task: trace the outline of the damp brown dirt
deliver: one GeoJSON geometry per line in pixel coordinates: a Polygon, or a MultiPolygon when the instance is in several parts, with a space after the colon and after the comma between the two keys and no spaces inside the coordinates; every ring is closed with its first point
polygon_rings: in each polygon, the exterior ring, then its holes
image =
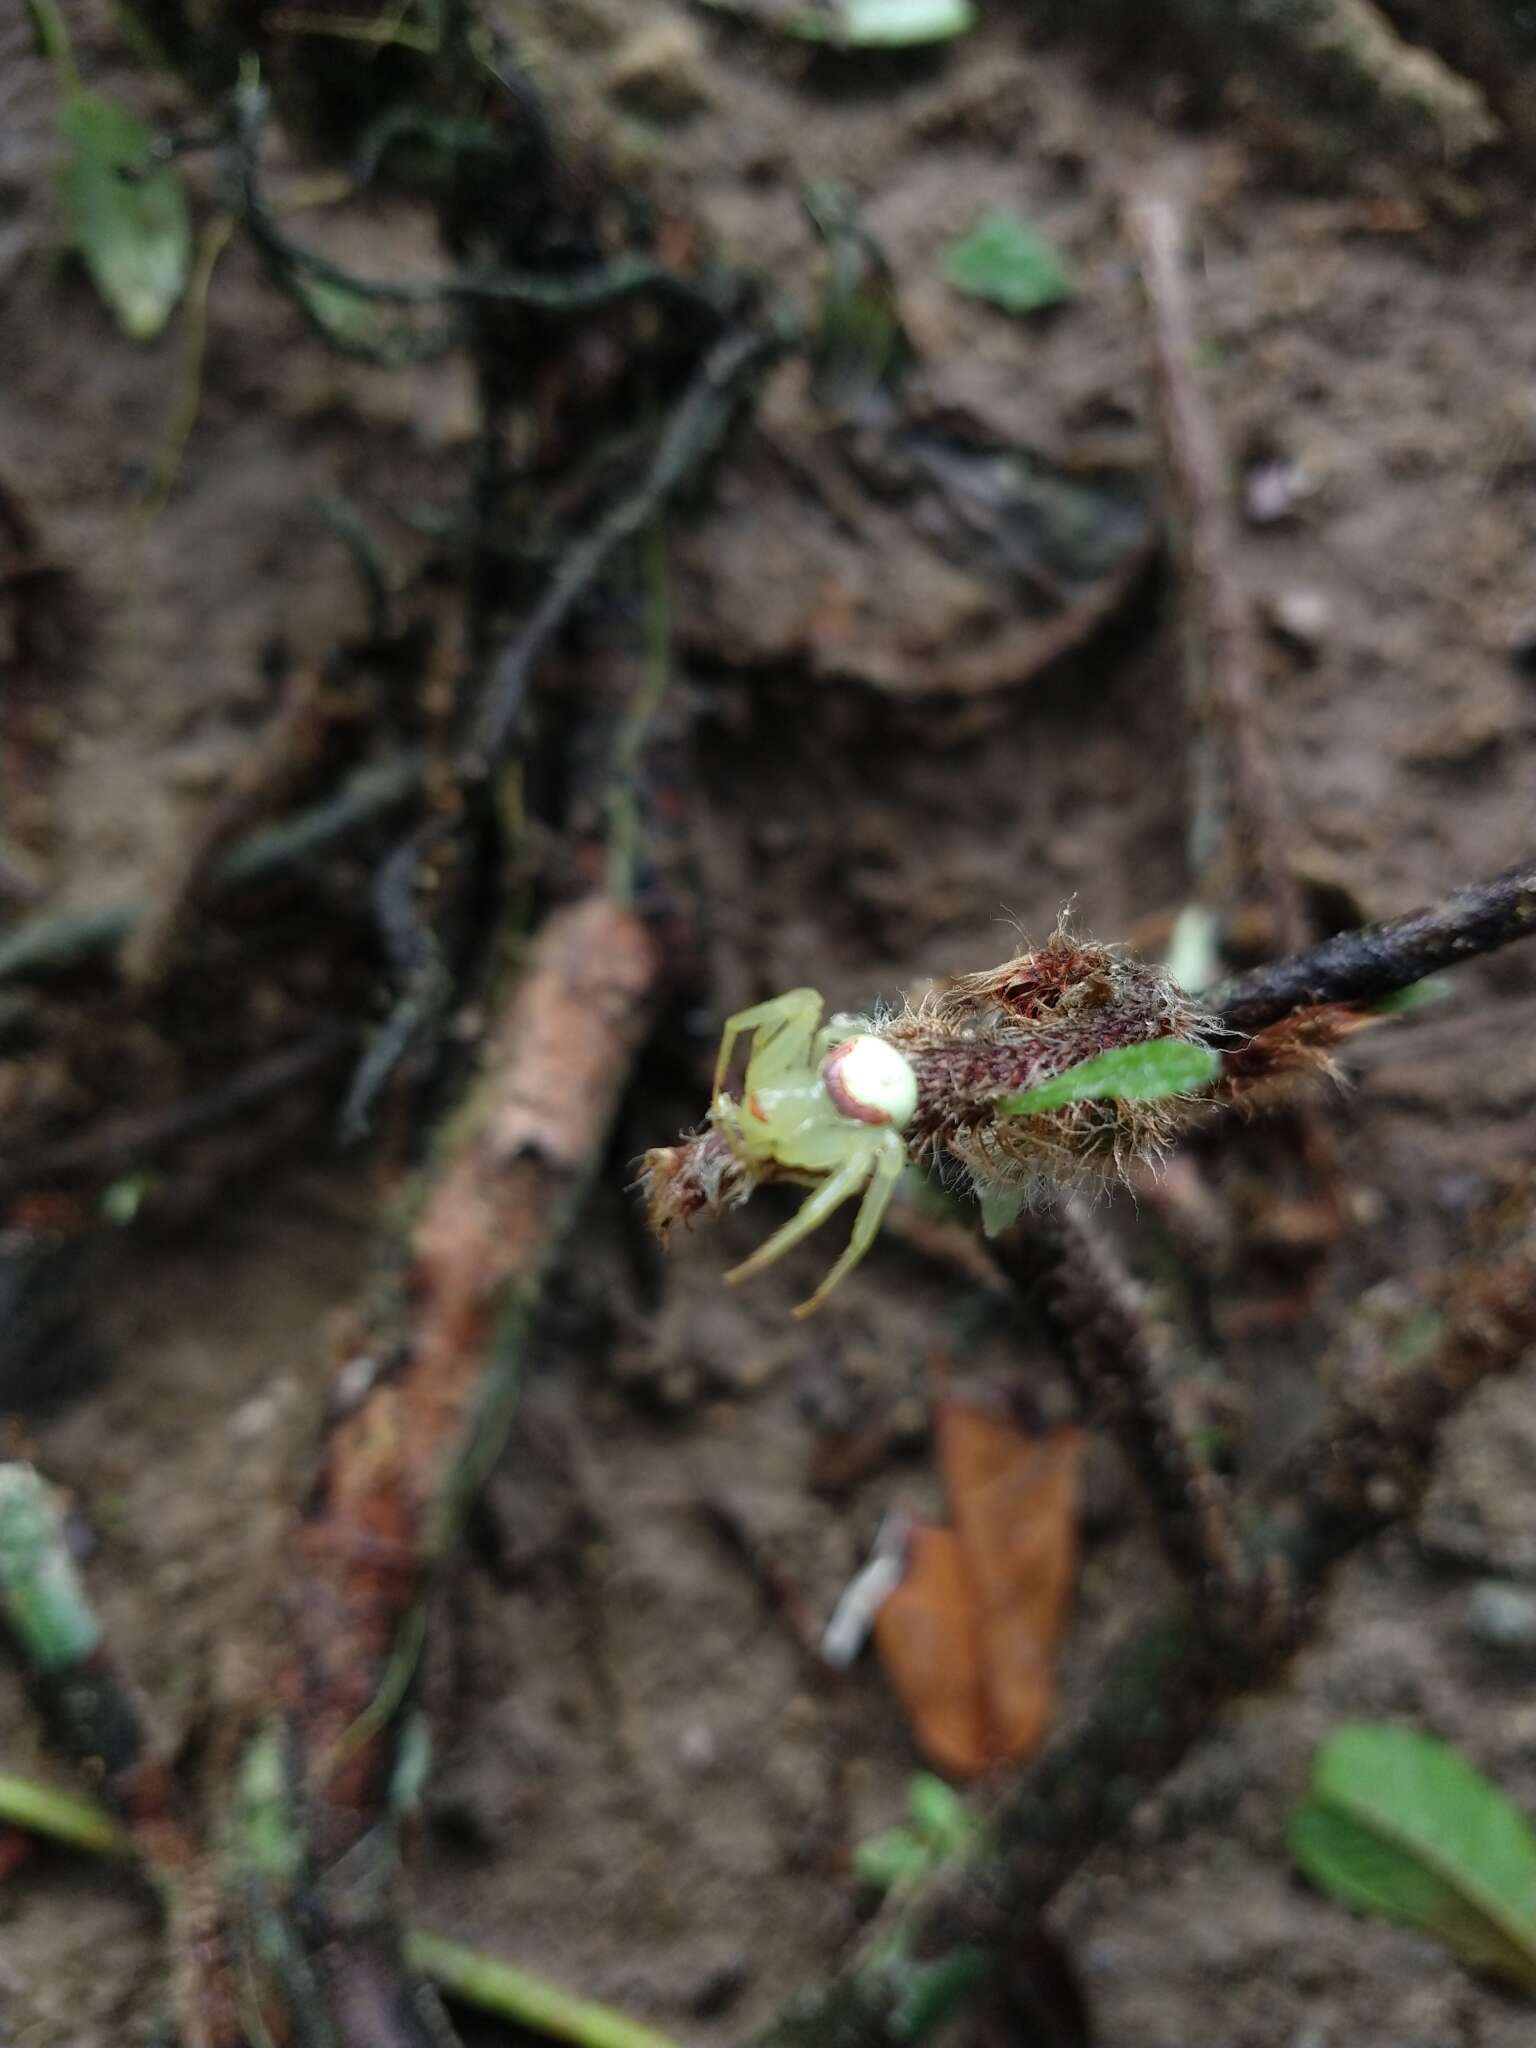
{"type": "MultiPolygon", "coordinates": [[[[610,1162],[549,1293],[518,1423],[444,1600],[427,1678],[436,1760],[412,1851],[416,1915],[694,2042],[739,2040],[833,1957],[858,1924],[849,1847],[898,1816],[918,1754],[874,1662],[837,1677],[806,1649],[892,1506],[937,1507],[927,1408],[936,1361],[964,1387],[1022,1390],[1045,1419],[1068,1412],[1059,1372],[1016,1309],[978,1276],[887,1240],[812,1323],[787,1320],[828,1256],[818,1240],[738,1294],[720,1276],[784,1209],[772,1192],[718,1230],[688,1236],[643,1285],[627,1163],[699,1111],[719,1019],[778,990],[811,983],[841,1008],[995,962],[1064,911],[1099,938],[1161,937],[1186,894],[1188,793],[1176,628],[1156,569],[1105,634],[1036,679],[959,698],[926,694],[911,624],[879,631],[881,585],[910,577],[958,645],[981,604],[967,567],[859,518],[798,436],[805,416],[786,368],[678,546],[678,600],[695,734],[711,1000],[641,1072],[610,1162]],[[826,657],[826,618],[856,574],[861,630],[826,657]],[[829,1438],[875,1446],[827,1483],[829,1438]]],[[[1142,310],[1118,207],[1127,190],[1166,179],[1200,211],[1206,372],[1224,435],[1266,521],[1241,526],[1238,565],[1259,603],[1270,754],[1313,900],[1386,916],[1528,856],[1536,796],[1536,685],[1513,657],[1536,606],[1535,227],[1498,184],[1305,192],[1279,174],[1233,111],[1173,134],[1151,86],[1107,79],[1070,43],[1042,47],[1009,8],[943,52],[855,67],[741,31],[706,10],[584,0],[524,10],[530,60],[563,115],[736,260],[806,297],[818,254],[798,193],[813,179],[845,183],[889,261],[930,401],[1065,466],[1154,470],[1142,310]],[[944,283],[946,247],[994,205],[1017,207],[1063,250],[1075,291],[1047,318],[1014,321],[944,283]]],[[[306,508],[339,491],[367,506],[452,502],[470,452],[474,399],[462,367],[373,372],[328,356],[237,240],[215,275],[201,406],[169,504],[147,523],[144,486],[174,404],[179,342],[126,343],[58,248],[49,78],[13,15],[0,25],[0,470],[69,581],[68,637],[26,722],[21,836],[42,907],[73,908],[150,893],[249,745],[276,647],[316,665],[364,614],[348,555],[306,508]]],[[[1536,1363],[1459,1420],[1424,1517],[1345,1571],[1311,1647],[1277,1688],[1230,1711],[1053,1909],[1106,2042],[1134,2048],[1515,2048],[1531,2019],[1410,1933],[1354,1921],[1299,1885],[1284,1838],[1317,1739],[1346,1719],[1402,1716],[1454,1740],[1536,1810],[1536,1730],[1524,1668],[1477,1633],[1476,1583],[1536,1578],[1536,1363]]],[[[369,1159],[338,1155],[322,1116],[271,1159],[214,1178],[205,1204],[132,1233],[89,1271],[90,1367],[4,1427],[74,1501],[92,1589],[166,1730],[208,1778],[207,1731],[258,1706],[277,1621],[274,1558],[308,1476],[338,1313],[365,1281],[378,1196],[369,1159]]],[[[1274,1460],[1306,1422],[1313,1365],[1362,1296],[1442,1264],[1479,1199],[1536,1137],[1536,958],[1516,952],[1459,974],[1451,1001],[1370,1037],[1325,1105],[1346,1197],[1340,1228],[1271,1188],[1261,1140],[1214,1144],[1246,1265],[1220,1286],[1215,1320],[1252,1468],[1274,1460]]],[[[165,1981],[152,1906],[121,1875],[42,1851],[0,1882],[0,2032],[28,2048],[154,2039],[165,1981]]],[[[1099,1446],[1060,1712],[1088,1697],[1100,1650],[1159,1590],[1129,1483],[1099,1446]]],[[[155,115],[176,103],[87,9],[72,9],[83,64],[155,115]]],[[[377,199],[338,256],[438,261],[420,218],[377,199]]],[[[1157,1212],[1127,1207],[1115,1228],[1163,1299],[1176,1296],[1157,1212]]],[[[17,1691],[0,1685],[0,1763],[48,1772],[17,1691]]],[[[214,1033],[244,998],[234,976],[204,993],[214,1033]]]]}

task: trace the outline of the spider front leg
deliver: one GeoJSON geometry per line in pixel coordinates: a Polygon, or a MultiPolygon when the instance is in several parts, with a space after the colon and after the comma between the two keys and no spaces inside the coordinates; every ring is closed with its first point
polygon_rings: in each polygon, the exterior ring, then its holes
{"type": "Polygon", "coordinates": [[[895,1129],[886,1129],[871,1141],[872,1160],[869,1181],[846,1248],[811,1296],[792,1311],[797,1320],[810,1315],[872,1248],[896,1186],[908,1162],[904,1141],[895,1129]]]}
{"type": "Polygon", "coordinates": [[[906,1164],[906,1149],[897,1131],[887,1130],[868,1134],[855,1152],[803,1202],[797,1213],[746,1260],[725,1275],[732,1286],[755,1275],[821,1226],[841,1204],[864,1188],[865,1192],[848,1245],[810,1298],[792,1312],[799,1319],[811,1314],[872,1247],[895,1187],[906,1164]]]}
{"type": "Polygon", "coordinates": [[[738,1037],[748,1030],[756,1033],[750,1064],[753,1085],[772,1085],[787,1076],[812,1067],[818,1027],[823,1009],[822,995],[814,989],[799,988],[730,1016],[724,1026],[714,1077],[712,1102],[720,1098],[738,1037]]]}
{"type": "Polygon", "coordinates": [[[784,1255],[788,1250],[819,1228],[843,1202],[855,1195],[868,1180],[874,1165],[875,1147],[866,1144],[850,1154],[840,1166],[808,1196],[792,1218],[753,1252],[747,1259],[724,1275],[728,1284],[735,1285],[755,1275],[784,1255]]]}

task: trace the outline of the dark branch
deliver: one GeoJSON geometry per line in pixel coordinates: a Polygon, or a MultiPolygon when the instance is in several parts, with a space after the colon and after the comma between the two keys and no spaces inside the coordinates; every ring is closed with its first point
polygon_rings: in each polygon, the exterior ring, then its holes
{"type": "Polygon", "coordinates": [[[1370,1004],[1437,972],[1536,934],[1536,863],[1527,862],[1486,881],[1458,889],[1436,906],[1338,936],[1309,952],[1295,955],[1229,979],[1204,996],[1209,1008],[1234,1030],[1255,1032],[1300,1008],[1327,1003],[1370,1004]]]}
{"type": "Polygon", "coordinates": [[[1195,1597],[1207,1633],[1228,1643],[1246,1640],[1261,1617],[1262,1583],[1243,1552],[1226,1483],[1201,1454],[1177,1407],[1165,1344],[1142,1308],[1136,1284],[1102,1234],[1070,1203],[1031,1218],[990,1241],[988,1250],[1015,1285],[1037,1295],[1090,1422],[1109,1426],[1143,1489],[1169,1562],[1195,1597]]]}
{"type": "MultiPolygon", "coordinates": [[[[268,102],[263,88],[237,92],[235,103],[234,177],[242,218],[280,284],[300,275],[366,302],[408,308],[498,305],[573,315],[601,310],[643,294],[672,300],[719,324],[724,304],[703,285],[651,258],[630,254],[568,272],[526,272],[507,269],[400,282],[358,277],[283,233],[261,188],[259,161],[260,136],[268,102]]],[[[436,354],[459,339],[455,329],[445,328],[414,338],[419,350],[436,354]]],[[[723,297],[735,296],[733,285],[723,297]]]]}
{"type": "MultiPolygon", "coordinates": [[[[411,752],[356,770],[332,795],[309,808],[252,832],[215,863],[209,882],[213,893],[254,884],[294,868],[355,830],[391,812],[419,792],[425,771],[422,756],[411,752]]],[[[131,902],[32,918],[0,934],[0,983],[32,978],[77,967],[114,950],[151,914],[148,906],[131,902]]]]}
{"type": "Polygon", "coordinates": [[[355,1037],[350,1027],[332,1022],[295,1044],[283,1048],[169,1105],[118,1116],[72,1137],[0,1165],[0,1196],[58,1176],[114,1170],[233,1118],[251,1107],[295,1087],[336,1060],[355,1037]]]}
{"type": "Polygon", "coordinates": [[[715,449],[730,421],[745,382],[784,348],[785,336],[771,328],[732,331],[711,349],[665,424],[646,473],[632,493],[618,500],[565,555],[550,585],[523,628],[498,659],[460,773],[466,782],[478,782],[493,769],[514,730],[534,665],[618,549],[639,533],[677,489],[715,449]]]}

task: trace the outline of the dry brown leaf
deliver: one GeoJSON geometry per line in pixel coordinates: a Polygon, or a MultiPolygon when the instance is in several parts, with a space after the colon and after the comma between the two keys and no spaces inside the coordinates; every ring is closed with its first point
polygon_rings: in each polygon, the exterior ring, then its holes
{"type": "Polygon", "coordinates": [[[879,1608],[874,1632],[881,1659],[926,1756],[939,1768],[957,1777],[974,1777],[985,1771],[992,1760],[988,1747],[972,1595],[963,1570],[959,1540],[952,1530],[921,1524],[910,1532],[907,1575],[879,1608]]]}
{"type": "Polygon", "coordinates": [[[971,1589],[980,1654],[989,1751],[993,1762],[1016,1760],[1032,1753],[1044,1736],[1052,1704],[1054,1663],[1077,1571],[1078,1486],[1083,1441],[1081,1431],[1066,1428],[1035,1438],[962,1403],[945,1402],[939,1412],[940,1454],[964,1570],[971,1589]]]}
{"type": "Polygon", "coordinates": [[[925,1755],[952,1776],[971,1777],[1033,1753],[1044,1736],[1052,1704],[1054,1663],[1078,1566],[1077,1516],[1082,1434],[1074,1428],[1034,1437],[965,1404],[945,1401],[936,1414],[940,1452],[955,1528],[918,1527],[911,1536],[907,1576],[880,1608],[875,1631],[879,1653],[925,1755]]]}

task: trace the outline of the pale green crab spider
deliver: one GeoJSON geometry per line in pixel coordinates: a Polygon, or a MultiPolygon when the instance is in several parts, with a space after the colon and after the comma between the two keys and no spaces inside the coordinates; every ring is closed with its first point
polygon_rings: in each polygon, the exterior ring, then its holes
{"type": "Polygon", "coordinates": [[[755,1275],[817,1229],[842,1203],[864,1191],[849,1243],[811,1297],[794,1310],[796,1317],[810,1314],[871,1248],[908,1156],[902,1133],[917,1108],[917,1078],[911,1062],[888,1042],[868,1032],[850,1032],[845,1019],[822,1027],[823,999],[814,989],[798,989],[733,1015],[725,1024],[716,1066],[710,1117],[743,1164],[761,1175],[768,1167],[815,1188],[792,1219],[725,1277],[732,1285],[755,1275]],[[749,1030],[754,1036],[739,1103],[724,1088],[737,1039],[749,1030]]]}

